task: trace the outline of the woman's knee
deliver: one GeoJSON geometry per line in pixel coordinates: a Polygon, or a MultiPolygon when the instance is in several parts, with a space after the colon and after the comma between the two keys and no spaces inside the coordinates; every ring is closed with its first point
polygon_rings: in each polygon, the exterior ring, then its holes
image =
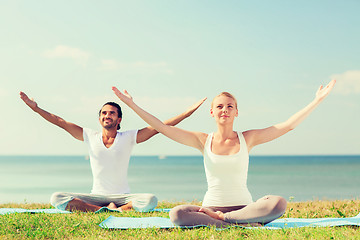
{"type": "Polygon", "coordinates": [[[172,222],[177,225],[183,225],[184,223],[185,218],[186,220],[186,215],[190,210],[189,208],[193,206],[185,205],[180,205],[175,207],[170,210],[169,215],[171,222],[172,222]]]}
{"type": "Polygon", "coordinates": [[[270,213],[281,216],[286,210],[287,202],[283,197],[279,196],[275,196],[269,195],[271,196],[266,196],[258,200],[259,201],[263,202],[262,207],[263,205],[264,210],[270,213]]]}
{"type": "Polygon", "coordinates": [[[181,216],[182,206],[177,206],[173,208],[172,208],[169,213],[170,220],[174,223],[177,223],[178,222],[180,218],[179,219],[180,214],[181,216]]]}
{"type": "Polygon", "coordinates": [[[287,204],[287,202],[283,197],[279,196],[268,196],[271,203],[269,205],[269,209],[272,213],[276,215],[280,215],[280,216],[284,214],[286,210],[287,204]]]}

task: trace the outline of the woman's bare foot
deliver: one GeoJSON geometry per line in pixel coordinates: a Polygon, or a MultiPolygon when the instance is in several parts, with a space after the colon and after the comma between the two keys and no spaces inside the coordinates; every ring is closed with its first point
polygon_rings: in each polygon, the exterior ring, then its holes
{"type": "MultiPolygon", "coordinates": [[[[210,209],[201,207],[199,210],[199,212],[202,212],[206,214],[215,219],[224,221],[225,220],[224,213],[220,211],[217,211],[215,212],[210,209]]],[[[262,227],[263,225],[259,223],[255,222],[256,223],[246,223],[236,224],[242,226],[247,227],[251,226],[252,227],[262,227]]]]}
{"type": "Polygon", "coordinates": [[[224,221],[224,214],[220,211],[215,212],[210,209],[201,207],[199,210],[199,212],[203,212],[204,213],[215,219],[224,221]]]}

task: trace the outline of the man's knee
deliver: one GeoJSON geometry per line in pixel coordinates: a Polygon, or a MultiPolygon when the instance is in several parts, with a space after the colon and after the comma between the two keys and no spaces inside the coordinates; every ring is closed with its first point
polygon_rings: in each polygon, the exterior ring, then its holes
{"type": "Polygon", "coordinates": [[[63,195],[62,194],[61,192],[56,192],[52,194],[50,198],[50,202],[52,206],[56,207],[58,204],[63,195]]]}
{"type": "Polygon", "coordinates": [[[140,194],[142,195],[137,197],[132,201],[133,207],[136,211],[143,212],[151,211],[152,210],[157,206],[158,200],[156,196],[152,194],[140,194]]]}
{"type": "Polygon", "coordinates": [[[157,197],[153,194],[147,194],[146,198],[147,204],[149,207],[149,208],[153,209],[157,206],[158,202],[158,201],[157,197]]]}
{"type": "Polygon", "coordinates": [[[60,192],[56,192],[54,193],[53,193],[50,199],[50,201],[51,205],[58,209],[63,210],[65,210],[66,207],[69,201],[70,201],[74,198],[73,197],[66,193],[60,192]]]}

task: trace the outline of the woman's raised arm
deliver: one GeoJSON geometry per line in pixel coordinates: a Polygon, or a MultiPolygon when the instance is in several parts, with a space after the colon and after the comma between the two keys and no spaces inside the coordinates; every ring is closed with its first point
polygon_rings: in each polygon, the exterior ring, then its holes
{"type": "MultiPolygon", "coordinates": [[[[204,133],[187,131],[182,129],[171,126],[165,124],[154,116],[147,112],[137,105],[134,102],[132,98],[129,93],[125,89],[124,94],[115,87],[112,87],[113,92],[115,93],[118,98],[128,106],[146,122],[155,129],[159,132],[173,140],[182,144],[193,147],[199,149],[202,153],[203,147],[207,134],[204,133]]],[[[206,98],[199,101],[202,103],[206,98]]]]}
{"type": "Polygon", "coordinates": [[[332,80],[326,87],[320,86],[316,93],[314,100],[305,107],[293,115],[286,121],[272,126],[267,128],[251,130],[244,132],[244,134],[248,147],[248,152],[255,146],[261,144],[271,141],[279,137],[292,130],[300,124],[305,118],[309,116],[312,111],[319,105],[332,90],[337,80],[332,80]]]}

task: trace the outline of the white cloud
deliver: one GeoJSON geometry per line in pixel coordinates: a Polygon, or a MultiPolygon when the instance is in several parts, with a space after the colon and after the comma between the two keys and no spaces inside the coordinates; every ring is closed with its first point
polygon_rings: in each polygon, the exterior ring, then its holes
{"type": "Polygon", "coordinates": [[[102,59],[101,61],[101,65],[100,70],[115,70],[130,71],[139,72],[137,71],[155,72],[159,72],[169,74],[173,73],[173,72],[169,67],[169,65],[165,62],[148,62],[140,61],[127,63],[125,62],[120,62],[116,60],[110,59],[102,59]]]}
{"type": "Polygon", "coordinates": [[[333,91],[341,94],[349,94],[356,93],[354,94],[360,93],[360,71],[358,70],[354,70],[350,71],[347,71],[341,74],[335,74],[331,75],[331,79],[336,79],[337,83],[333,91]]]}
{"type": "Polygon", "coordinates": [[[119,64],[116,60],[112,60],[108,59],[108,60],[103,59],[101,62],[101,66],[100,69],[103,70],[115,70],[119,68],[119,64]]]}
{"type": "Polygon", "coordinates": [[[85,66],[91,54],[80,49],[62,45],[58,45],[53,49],[45,51],[43,55],[47,58],[70,58],[72,59],[79,64],[85,66]]]}

